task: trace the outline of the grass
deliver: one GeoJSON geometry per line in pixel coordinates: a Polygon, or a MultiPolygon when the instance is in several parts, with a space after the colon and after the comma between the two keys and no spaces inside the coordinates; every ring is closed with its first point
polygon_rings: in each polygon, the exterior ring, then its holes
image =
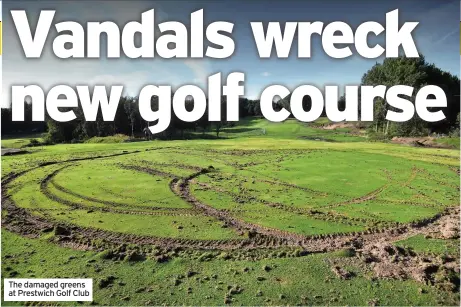
{"type": "Polygon", "coordinates": [[[404,240],[396,242],[397,246],[412,248],[416,252],[430,253],[441,254],[447,254],[457,256],[459,257],[460,250],[459,247],[459,241],[454,239],[449,240],[443,239],[430,238],[426,238],[422,235],[416,235],[404,240]]]}
{"type": "Polygon", "coordinates": [[[158,207],[183,208],[191,207],[184,202],[177,199],[168,186],[168,180],[159,176],[154,176],[129,170],[122,169],[111,163],[98,161],[96,162],[87,162],[78,166],[66,169],[56,175],[55,181],[65,188],[72,191],[76,191],[83,196],[95,198],[109,202],[120,203],[145,207],[154,205],[158,207]],[[150,190],[150,194],[145,192],[150,190]]]}
{"type": "Polygon", "coordinates": [[[460,138],[458,137],[446,137],[437,139],[436,138],[436,142],[443,145],[459,149],[460,147],[460,138]]]}
{"type": "Polygon", "coordinates": [[[119,214],[115,213],[107,214],[99,212],[94,212],[88,215],[87,210],[73,210],[64,215],[54,210],[50,210],[48,213],[51,217],[66,222],[70,222],[76,225],[95,228],[110,231],[115,231],[121,233],[144,235],[148,236],[153,234],[157,237],[190,239],[215,240],[231,239],[240,238],[228,228],[222,228],[220,223],[216,221],[210,221],[206,217],[196,216],[191,217],[189,216],[149,216],[139,215],[119,214]]]}
{"type": "MultiPolygon", "coordinates": [[[[96,139],[80,144],[65,144],[32,148],[30,154],[2,157],[2,177],[12,172],[28,171],[8,184],[8,193],[17,206],[55,222],[127,235],[132,234],[174,239],[205,240],[218,242],[239,241],[247,237],[245,233],[227,226],[225,221],[195,208],[194,201],[223,212],[242,222],[295,235],[309,236],[355,232],[396,223],[407,223],[430,217],[459,202],[459,150],[409,147],[386,143],[372,142],[348,128],[329,130],[320,128],[326,121],[311,126],[292,120],[277,124],[258,119],[247,119],[239,125],[222,131],[222,139],[174,141],[122,142],[122,137],[96,139]],[[187,186],[175,185],[171,178],[184,178],[194,175],[187,186]],[[193,201],[181,196],[180,188],[189,189],[193,201]]],[[[81,251],[60,247],[50,242],[52,235],[43,235],[35,240],[2,230],[2,273],[5,278],[16,272],[16,277],[95,277],[95,302],[107,305],[179,304],[194,305],[222,305],[227,292],[234,288],[242,288],[241,293],[230,296],[230,303],[237,305],[287,305],[304,304],[365,305],[374,301],[384,305],[458,305],[459,295],[409,280],[405,281],[373,279],[368,271],[353,261],[347,265],[358,275],[347,281],[335,278],[329,263],[343,257],[338,252],[295,257],[278,247],[264,253],[262,259],[247,259],[243,251],[232,252],[243,256],[237,260],[215,257],[208,261],[207,252],[193,249],[189,254],[179,250],[167,263],[158,263],[152,258],[138,262],[103,260],[97,252],[81,251]],[[117,277],[112,287],[98,289],[96,281],[110,275],[117,277]],[[200,273],[193,278],[180,278],[179,285],[174,285],[178,276],[192,270],[200,273]],[[273,268],[268,272],[262,270],[264,264],[273,268]]],[[[395,244],[413,248],[417,253],[454,253],[459,240],[426,239],[416,236],[395,244]]],[[[22,146],[28,141],[6,140],[2,145],[22,146]]]]}
{"type": "Polygon", "coordinates": [[[43,141],[44,134],[33,134],[31,135],[25,135],[19,138],[16,136],[4,136],[2,135],[1,143],[1,147],[4,148],[17,148],[17,149],[25,147],[29,144],[32,139],[34,139],[40,142],[44,142],[43,141]]]}
{"type": "Polygon", "coordinates": [[[233,138],[266,136],[272,138],[281,138],[315,140],[329,142],[360,142],[365,140],[364,136],[353,135],[349,132],[352,130],[346,128],[334,130],[335,131],[320,129],[316,128],[321,124],[327,124],[326,120],[322,117],[318,122],[311,124],[301,123],[294,119],[289,119],[280,123],[273,123],[263,119],[248,118],[241,121],[238,126],[230,128],[225,128],[220,134],[221,137],[226,138],[233,138]]]}
{"type": "MultiPolygon", "coordinates": [[[[38,277],[49,278],[71,278],[76,276],[95,279],[94,302],[98,305],[163,305],[184,305],[223,305],[229,287],[239,287],[244,290],[239,294],[232,295],[232,304],[253,305],[290,305],[303,304],[366,305],[372,301],[377,301],[382,305],[456,305],[458,300],[456,293],[447,293],[413,281],[378,280],[372,281],[362,274],[346,282],[336,278],[324,260],[339,257],[334,254],[311,255],[307,257],[271,259],[260,261],[229,261],[217,259],[206,262],[186,258],[178,257],[167,263],[158,263],[151,260],[130,263],[119,261],[103,260],[94,252],[79,251],[55,246],[44,239],[35,240],[25,238],[3,231],[2,236],[3,250],[2,275],[6,277],[12,275],[18,278],[38,277]],[[116,277],[111,287],[99,289],[96,282],[108,276],[116,277]],[[185,277],[189,271],[198,273],[192,277],[185,277]],[[272,268],[268,273],[264,269],[264,265],[272,268]],[[181,283],[175,287],[175,281],[179,278],[181,283]],[[419,288],[425,289],[425,294],[420,294],[419,288]],[[257,281],[258,277],[264,277],[263,281],[257,281]]],[[[73,305],[73,303],[60,303],[64,305],[73,305]]]]}
{"type": "Polygon", "coordinates": [[[130,139],[129,136],[122,134],[116,134],[116,135],[104,137],[93,137],[85,141],[85,143],[92,143],[97,144],[104,143],[122,143],[127,141],[130,139]]]}

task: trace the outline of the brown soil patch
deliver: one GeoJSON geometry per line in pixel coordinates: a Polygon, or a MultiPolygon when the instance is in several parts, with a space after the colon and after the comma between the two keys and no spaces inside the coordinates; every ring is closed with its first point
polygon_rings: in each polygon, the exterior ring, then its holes
{"type": "Polygon", "coordinates": [[[334,130],[344,128],[348,128],[355,129],[356,127],[354,123],[344,122],[339,122],[337,123],[333,123],[326,125],[323,126],[322,129],[327,130],[334,130]]]}
{"type": "Polygon", "coordinates": [[[29,153],[28,151],[22,149],[12,148],[1,148],[1,156],[6,156],[17,155],[29,153]]]}

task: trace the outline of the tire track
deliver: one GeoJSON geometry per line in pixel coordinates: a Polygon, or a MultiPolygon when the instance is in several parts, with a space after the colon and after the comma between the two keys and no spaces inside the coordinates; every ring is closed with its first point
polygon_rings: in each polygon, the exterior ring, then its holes
{"type": "MultiPolygon", "coordinates": [[[[300,247],[309,252],[327,252],[354,246],[358,240],[367,243],[371,243],[377,240],[386,240],[390,242],[401,240],[413,235],[433,230],[437,222],[443,221],[446,216],[459,216],[459,208],[448,208],[432,217],[413,222],[408,224],[392,227],[369,229],[367,231],[306,236],[269,228],[244,222],[231,216],[228,212],[216,209],[200,202],[190,192],[189,182],[201,175],[213,171],[212,169],[203,169],[184,178],[180,178],[168,173],[136,166],[124,166],[132,169],[170,178],[174,176],[170,182],[170,189],[179,197],[186,201],[203,214],[219,219],[235,229],[247,232],[249,238],[241,239],[217,240],[209,240],[170,238],[119,233],[95,228],[88,228],[49,219],[45,217],[34,215],[26,209],[17,207],[7,193],[7,186],[17,178],[37,168],[59,163],[63,163],[66,161],[53,161],[31,169],[16,173],[11,173],[2,178],[2,208],[5,213],[2,217],[2,224],[5,229],[25,236],[38,237],[47,232],[55,230],[54,242],[61,245],[90,249],[97,249],[92,240],[101,239],[110,244],[117,245],[128,243],[143,245],[156,245],[171,248],[180,248],[214,250],[252,249],[290,247],[300,247]],[[59,226],[65,230],[58,233],[59,226]]],[[[50,173],[42,186],[46,192],[47,182],[53,177],[50,173]]],[[[78,161],[94,159],[94,157],[80,158],[78,161]]],[[[73,159],[66,162],[73,162],[77,160],[73,159]]]]}
{"type": "Polygon", "coordinates": [[[128,243],[141,245],[154,245],[169,248],[185,248],[197,250],[229,250],[270,249],[284,247],[300,247],[309,252],[327,252],[356,246],[358,239],[363,245],[379,241],[395,242],[417,234],[430,232],[434,230],[434,225],[445,217],[459,216],[459,208],[451,208],[430,218],[398,227],[357,233],[310,236],[298,241],[289,240],[282,238],[256,235],[247,239],[213,240],[184,239],[174,238],[165,238],[118,233],[94,228],[87,228],[66,223],[56,223],[40,216],[33,215],[26,210],[18,207],[7,197],[2,198],[2,207],[7,213],[2,219],[2,224],[5,229],[27,237],[39,237],[43,234],[60,228],[60,234],[56,234],[54,243],[67,246],[77,246],[81,249],[93,250],[98,249],[92,241],[99,238],[114,246],[128,243]]]}
{"type": "MultiPolygon", "coordinates": [[[[364,224],[368,224],[372,222],[383,222],[376,219],[369,219],[357,218],[349,217],[339,213],[332,211],[323,212],[321,207],[317,209],[313,208],[301,208],[293,206],[286,205],[281,203],[269,202],[265,200],[252,196],[252,200],[256,202],[261,203],[266,206],[284,211],[290,213],[306,216],[314,219],[332,222],[333,221],[342,223],[342,224],[363,226],[364,224]]],[[[239,199],[240,196],[224,189],[207,184],[207,183],[196,182],[194,183],[205,189],[228,195],[235,199],[239,199]]],[[[245,212],[246,210],[232,209],[234,210],[225,210],[223,211],[234,212],[238,211],[241,212],[245,212]]]]}
{"type": "Polygon", "coordinates": [[[43,179],[40,184],[40,190],[47,198],[70,207],[73,209],[79,209],[88,210],[88,213],[96,211],[121,214],[138,215],[143,215],[160,216],[164,215],[175,216],[197,216],[199,213],[192,210],[177,208],[151,207],[148,209],[163,211],[163,212],[136,210],[127,210],[112,208],[87,205],[65,199],[54,194],[50,191],[48,186],[51,182],[57,189],[70,195],[94,202],[119,207],[125,207],[135,209],[143,209],[132,205],[102,201],[89,197],[82,196],[67,189],[61,187],[53,182],[55,176],[64,169],[68,168],[70,166],[66,166],[54,171],[43,179]]]}

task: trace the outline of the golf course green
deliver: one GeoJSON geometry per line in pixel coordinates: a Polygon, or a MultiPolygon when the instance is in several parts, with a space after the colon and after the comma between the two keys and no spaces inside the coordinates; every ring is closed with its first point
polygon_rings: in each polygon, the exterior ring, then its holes
{"type": "MultiPolygon", "coordinates": [[[[20,278],[94,278],[94,304],[101,305],[299,305],[459,305],[459,273],[453,273],[447,263],[456,262],[459,269],[459,238],[441,233],[454,218],[459,218],[459,150],[417,147],[370,141],[364,136],[346,128],[324,129],[290,120],[278,124],[259,119],[250,119],[222,131],[219,139],[199,139],[170,141],[104,142],[28,147],[28,153],[2,157],[2,276],[20,278]],[[416,274],[424,257],[438,265],[438,270],[416,274]],[[402,272],[399,276],[385,271],[386,262],[393,266],[402,272]],[[388,252],[387,256],[379,255],[378,250],[388,252]]],[[[26,139],[2,140],[2,148],[27,143],[26,139]]]]}

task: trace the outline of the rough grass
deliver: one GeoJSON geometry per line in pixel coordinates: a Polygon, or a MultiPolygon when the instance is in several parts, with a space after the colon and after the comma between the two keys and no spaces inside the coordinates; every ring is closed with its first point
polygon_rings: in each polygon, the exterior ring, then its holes
{"type": "Polygon", "coordinates": [[[441,254],[447,254],[460,257],[459,256],[460,253],[459,240],[453,240],[455,239],[448,240],[433,238],[425,238],[424,235],[417,235],[401,241],[395,243],[398,246],[412,248],[416,252],[430,253],[441,254]]]}
{"type": "Polygon", "coordinates": [[[31,135],[26,135],[21,137],[13,136],[2,136],[1,143],[1,147],[4,148],[22,148],[27,146],[33,138],[39,142],[43,142],[43,134],[33,134],[31,135]]]}
{"type": "Polygon", "coordinates": [[[116,134],[116,135],[104,137],[93,137],[85,141],[85,143],[95,144],[99,144],[104,143],[102,144],[111,143],[121,143],[125,142],[130,139],[129,136],[122,134],[116,134]]]}
{"type": "Polygon", "coordinates": [[[460,148],[460,138],[458,137],[445,137],[437,139],[436,138],[436,142],[443,145],[458,149],[460,148]]]}
{"type": "MultiPolygon", "coordinates": [[[[3,231],[2,236],[2,276],[7,277],[14,272],[15,277],[26,278],[40,277],[45,278],[72,278],[77,277],[94,278],[94,305],[182,305],[224,305],[224,297],[229,291],[228,287],[241,287],[242,293],[232,295],[232,305],[321,305],[325,304],[340,305],[367,305],[373,301],[377,302],[381,305],[456,305],[458,301],[457,294],[444,292],[413,281],[371,280],[357,269],[359,276],[347,281],[336,278],[326,263],[325,259],[333,259],[343,256],[332,254],[311,255],[299,258],[290,258],[270,259],[259,261],[228,261],[216,259],[206,262],[180,257],[165,263],[157,263],[151,260],[139,262],[117,262],[101,259],[96,252],[87,252],[57,247],[44,239],[34,240],[25,238],[3,231]],[[97,285],[98,281],[108,276],[116,277],[111,287],[100,289],[97,285]],[[173,286],[180,275],[184,276],[179,285],[173,286]],[[185,277],[189,271],[198,273],[190,278],[185,277]],[[268,266],[272,269],[266,273],[263,266],[268,266]],[[420,294],[420,289],[424,289],[426,293],[420,294]],[[265,278],[258,282],[258,277],[265,278]],[[260,290],[261,296],[256,295],[260,290]]],[[[24,304],[8,302],[8,306],[24,304]]],[[[60,305],[73,305],[76,303],[68,302],[60,305]]]]}

